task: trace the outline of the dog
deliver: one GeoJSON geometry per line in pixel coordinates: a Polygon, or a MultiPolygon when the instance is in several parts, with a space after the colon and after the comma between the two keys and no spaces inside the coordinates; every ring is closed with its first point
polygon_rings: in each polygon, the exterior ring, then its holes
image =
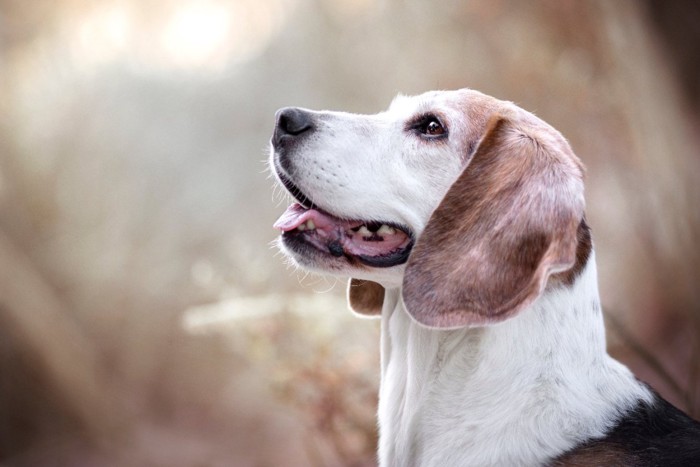
{"type": "Polygon", "coordinates": [[[349,278],[349,307],[360,315],[381,317],[381,379],[378,416],[380,436],[378,454],[380,466],[700,466],[700,424],[667,402],[607,354],[591,233],[584,214],[584,168],[562,135],[544,121],[517,106],[465,88],[457,91],[435,91],[412,97],[398,96],[386,112],[370,115],[288,108],[277,111],[269,162],[279,182],[296,200],[273,226],[281,231],[280,248],[302,269],[349,278]]]}

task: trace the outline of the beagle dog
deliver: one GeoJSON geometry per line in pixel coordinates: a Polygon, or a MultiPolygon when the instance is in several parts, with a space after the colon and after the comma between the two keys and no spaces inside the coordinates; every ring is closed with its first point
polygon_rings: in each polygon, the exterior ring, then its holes
{"type": "Polygon", "coordinates": [[[560,133],[545,122],[513,104],[467,89],[396,98],[387,111],[370,116],[287,107],[277,112],[269,163],[279,181],[296,200],[274,225],[281,231],[280,247],[298,266],[316,272],[350,278],[348,294],[351,309],[361,315],[381,317],[381,380],[378,419],[380,428],[379,461],[381,466],[700,466],[700,424],[666,402],[607,354],[591,234],[584,215],[584,168],[560,133]]]}

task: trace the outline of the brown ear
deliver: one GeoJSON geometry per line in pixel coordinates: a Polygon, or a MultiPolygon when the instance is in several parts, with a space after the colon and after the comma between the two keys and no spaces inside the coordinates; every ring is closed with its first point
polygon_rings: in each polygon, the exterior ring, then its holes
{"type": "Polygon", "coordinates": [[[582,167],[561,136],[553,130],[524,123],[515,124],[509,119],[495,117],[491,122],[472,159],[432,215],[424,231],[414,247],[406,268],[403,285],[403,297],[407,310],[418,322],[431,327],[448,328],[490,324],[506,319],[533,302],[542,293],[549,274],[569,269],[576,259],[577,229],[583,217],[583,192],[582,167]]]}
{"type": "Polygon", "coordinates": [[[381,314],[385,291],[383,286],[375,282],[353,278],[349,280],[347,293],[349,305],[352,311],[361,315],[370,316],[377,316],[381,314]]]}

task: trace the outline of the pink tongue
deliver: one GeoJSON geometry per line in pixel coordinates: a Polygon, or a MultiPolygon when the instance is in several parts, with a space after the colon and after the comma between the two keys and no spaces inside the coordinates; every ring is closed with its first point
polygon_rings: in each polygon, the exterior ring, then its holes
{"type": "Polygon", "coordinates": [[[294,203],[288,207],[286,211],[280,216],[273,226],[276,229],[284,231],[291,231],[307,220],[300,219],[307,210],[297,203],[294,203]]]}
{"type": "Polygon", "coordinates": [[[314,209],[306,209],[298,203],[293,203],[287,209],[274,224],[273,227],[285,232],[293,230],[309,220],[313,221],[317,229],[322,229],[339,223],[338,221],[314,209]]]}

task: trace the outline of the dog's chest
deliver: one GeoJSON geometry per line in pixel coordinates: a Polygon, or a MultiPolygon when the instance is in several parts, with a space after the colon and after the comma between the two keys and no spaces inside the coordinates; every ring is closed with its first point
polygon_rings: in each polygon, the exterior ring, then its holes
{"type": "MultiPolygon", "coordinates": [[[[625,368],[593,349],[603,349],[604,345],[587,346],[591,351],[572,351],[581,347],[573,338],[558,344],[554,353],[546,335],[552,335],[544,317],[551,312],[544,306],[500,325],[486,328],[437,332],[420,326],[413,322],[397,300],[394,309],[383,312],[382,333],[382,378],[379,409],[380,439],[379,455],[382,466],[541,465],[589,438],[602,436],[609,421],[620,408],[642,396],[633,378],[625,368]]],[[[587,326],[599,326],[595,323],[572,323],[579,332],[586,334],[587,326]]]]}
{"type": "Polygon", "coordinates": [[[522,434],[532,437],[532,428],[522,421],[528,419],[519,415],[524,410],[537,410],[532,401],[511,388],[531,383],[514,381],[504,385],[500,371],[488,371],[482,358],[484,330],[455,331],[438,333],[416,326],[401,309],[396,311],[383,338],[390,341],[390,348],[383,354],[383,377],[380,398],[379,416],[381,429],[380,454],[382,465],[402,466],[492,465],[499,460],[486,458],[500,452],[501,460],[528,458],[534,466],[548,457],[548,451],[544,450],[540,459],[522,451],[518,447],[528,445],[522,434]],[[478,388],[494,388],[489,395],[478,388]]]}

